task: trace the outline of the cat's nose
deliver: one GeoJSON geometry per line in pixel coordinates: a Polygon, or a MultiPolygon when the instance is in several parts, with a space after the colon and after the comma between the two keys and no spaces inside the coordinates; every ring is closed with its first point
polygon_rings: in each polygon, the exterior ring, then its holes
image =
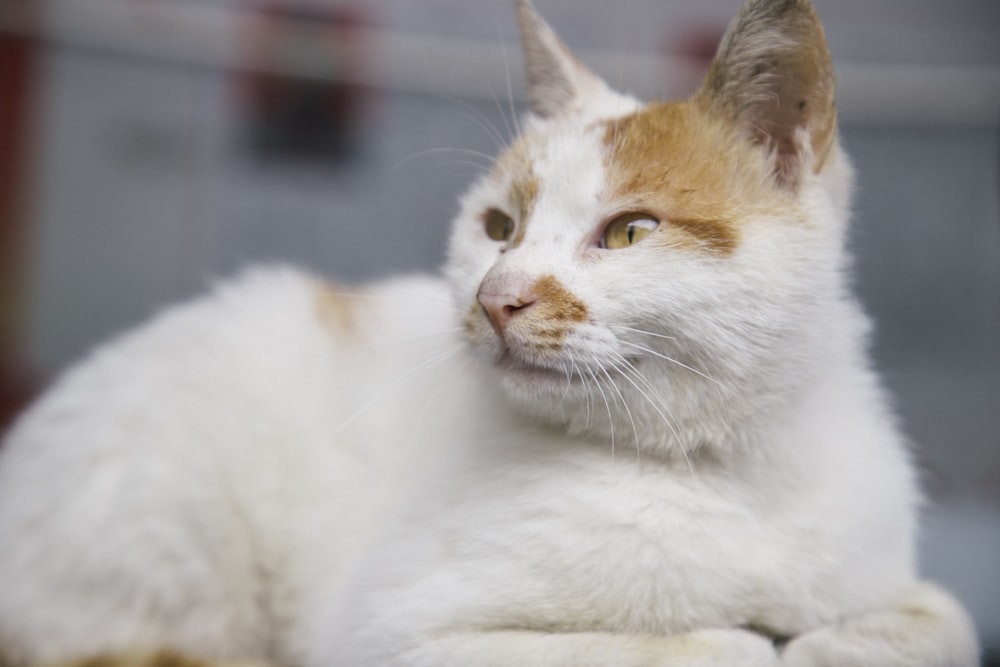
{"type": "Polygon", "coordinates": [[[498,336],[502,337],[508,325],[513,318],[523,313],[537,301],[537,297],[531,292],[514,293],[503,290],[494,291],[484,286],[477,295],[477,299],[484,309],[491,324],[498,336]]]}

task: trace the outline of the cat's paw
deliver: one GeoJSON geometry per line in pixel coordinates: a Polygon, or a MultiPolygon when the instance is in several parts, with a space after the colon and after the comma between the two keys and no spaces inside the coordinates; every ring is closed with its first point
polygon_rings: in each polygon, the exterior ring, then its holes
{"type": "Polygon", "coordinates": [[[975,667],[979,664],[978,647],[973,622],[954,598],[933,584],[921,582],[887,608],[848,619],[838,624],[808,632],[792,640],[781,653],[785,667],[975,667]]]}
{"type": "Polygon", "coordinates": [[[712,629],[693,632],[671,638],[672,648],[659,664],[663,667],[691,666],[704,667],[780,667],[782,662],[770,639],[749,631],[734,629],[712,629]]]}
{"type": "Polygon", "coordinates": [[[823,628],[800,636],[789,642],[781,653],[781,662],[784,667],[832,667],[836,665],[856,665],[857,662],[843,663],[842,650],[838,650],[836,635],[831,628],[823,628]]]}
{"type": "Polygon", "coordinates": [[[872,635],[866,636],[843,632],[842,628],[831,627],[810,632],[791,641],[781,654],[781,664],[785,667],[977,667],[978,661],[974,647],[956,651],[944,646],[931,647],[923,646],[918,642],[908,646],[899,646],[897,637],[872,635]]]}

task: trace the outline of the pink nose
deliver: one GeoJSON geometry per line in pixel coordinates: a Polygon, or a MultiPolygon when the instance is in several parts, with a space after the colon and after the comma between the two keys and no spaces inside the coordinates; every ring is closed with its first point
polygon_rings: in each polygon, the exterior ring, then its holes
{"type": "Polygon", "coordinates": [[[537,301],[537,297],[529,293],[519,295],[504,292],[496,293],[480,289],[477,298],[484,309],[490,322],[498,336],[503,336],[505,330],[513,317],[524,312],[537,301]]]}

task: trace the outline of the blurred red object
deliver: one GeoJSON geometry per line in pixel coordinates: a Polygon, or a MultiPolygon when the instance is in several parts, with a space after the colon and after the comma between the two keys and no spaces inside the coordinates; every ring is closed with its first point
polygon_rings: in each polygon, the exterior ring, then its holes
{"type": "Polygon", "coordinates": [[[16,355],[16,339],[21,330],[24,268],[27,260],[25,252],[27,192],[29,188],[28,177],[29,145],[32,135],[30,122],[36,72],[37,45],[32,38],[20,34],[0,33],[0,434],[16,414],[27,404],[34,392],[34,383],[29,380],[29,374],[16,355]]]}
{"type": "Polygon", "coordinates": [[[713,60],[727,26],[725,22],[718,23],[701,20],[686,23],[679,29],[673,29],[664,36],[661,51],[664,56],[679,60],[687,65],[689,69],[683,81],[664,82],[673,85],[680,95],[692,94],[700,85],[713,60]]]}
{"type": "Polygon", "coordinates": [[[276,4],[261,9],[249,36],[251,61],[242,83],[250,144],[256,156],[264,160],[318,160],[335,162],[353,157],[357,153],[361,112],[364,57],[364,14],[358,7],[346,6],[332,9],[276,4]]]}
{"type": "Polygon", "coordinates": [[[28,405],[37,393],[39,384],[30,376],[22,371],[0,366],[0,439],[16,418],[28,405]]]}

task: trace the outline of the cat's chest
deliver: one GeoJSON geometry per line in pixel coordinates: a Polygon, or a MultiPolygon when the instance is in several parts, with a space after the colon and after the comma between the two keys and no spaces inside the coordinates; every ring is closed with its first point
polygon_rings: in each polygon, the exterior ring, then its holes
{"type": "Polygon", "coordinates": [[[494,462],[474,476],[476,493],[463,489],[464,501],[450,505],[437,520],[440,567],[450,572],[456,590],[488,590],[509,608],[521,610],[541,628],[572,630],[600,629],[636,632],[670,632],[698,626],[750,624],[758,617],[758,603],[773,596],[772,584],[788,558],[780,532],[755,499],[721,480],[636,461],[634,452],[611,459],[610,451],[561,458],[555,451],[533,460],[494,462]]]}

